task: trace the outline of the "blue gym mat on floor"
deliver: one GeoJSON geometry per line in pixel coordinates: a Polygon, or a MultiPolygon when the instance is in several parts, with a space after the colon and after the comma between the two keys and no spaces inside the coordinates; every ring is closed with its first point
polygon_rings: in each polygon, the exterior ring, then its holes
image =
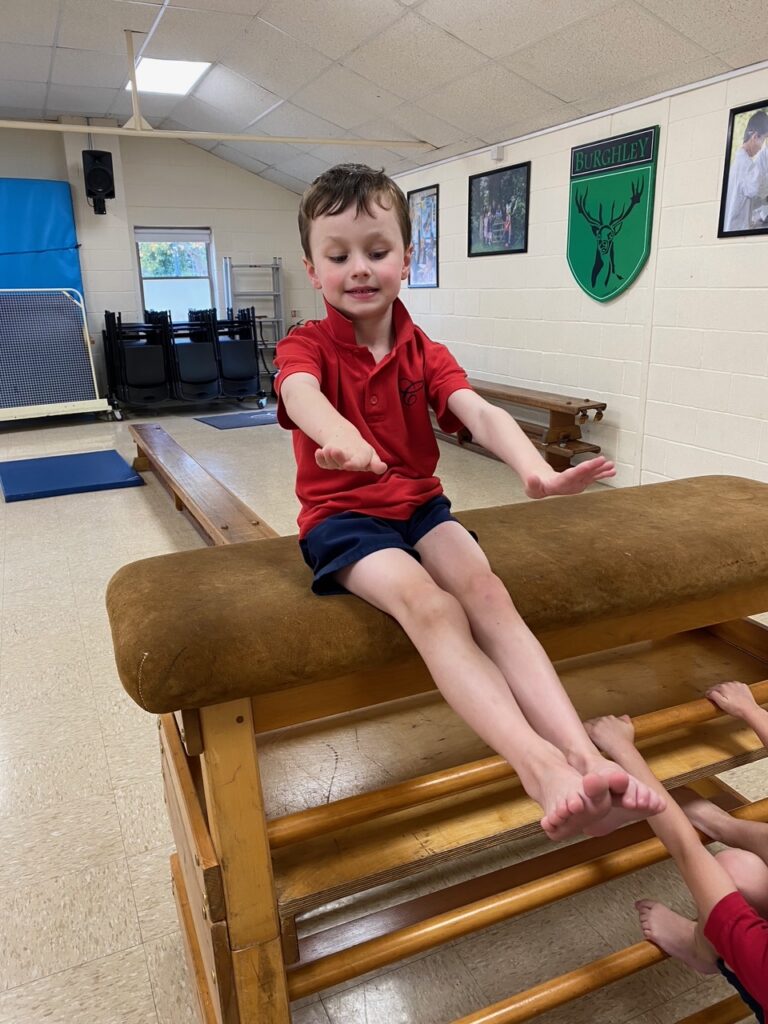
{"type": "Polygon", "coordinates": [[[227,414],[223,414],[206,417],[195,417],[198,421],[219,429],[228,429],[277,423],[277,418],[275,410],[259,410],[227,414]]]}
{"type": "Polygon", "coordinates": [[[143,485],[144,481],[115,450],[0,462],[0,484],[6,502],[10,502],[54,496],[143,485]]]}

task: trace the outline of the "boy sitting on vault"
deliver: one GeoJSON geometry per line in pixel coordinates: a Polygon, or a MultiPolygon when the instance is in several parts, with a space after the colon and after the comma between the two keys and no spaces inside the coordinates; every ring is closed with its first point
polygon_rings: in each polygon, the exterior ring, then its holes
{"type": "Polygon", "coordinates": [[[600,754],[586,733],[545,652],[519,616],[505,587],[492,571],[477,541],[453,517],[435,472],[439,451],[428,413],[431,405],[444,431],[468,427],[474,439],[518,472],[529,498],[578,493],[591,483],[615,475],[614,464],[597,457],[558,474],[544,461],[510,415],[479,397],[447,348],[426,338],[397,297],[411,260],[411,226],[406,198],[392,179],[363,165],[339,165],[322,174],[302,196],[298,224],[309,278],[325,299],[327,316],[295,330],[277,345],[278,422],[294,432],[301,550],[314,575],[313,589],[317,594],[353,593],[395,618],[410,637],[447,702],[482,738],[514,767],[526,791],[543,807],[542,827],[555,841],[582,831],[593,836],[662,810],[665,797],[600,754]]]}

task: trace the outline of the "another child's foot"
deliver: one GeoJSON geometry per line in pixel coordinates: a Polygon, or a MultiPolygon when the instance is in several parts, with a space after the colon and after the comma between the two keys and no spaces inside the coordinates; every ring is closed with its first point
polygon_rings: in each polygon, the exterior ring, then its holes
{"type": "Polygon", "coordinates": [[[707,959],[699,950],[696,940],[696,923],[678,914],[659,902],[645,899],[635,903],[644,937],[669,954],[701,974],[717,974],[717,968],[713,959],[707,959]]]}
{"type": "Polygon", "coordinates": [[[717,840],[723,832],[720,826],[725,818],[726,826],[731,820],[730,815],[708,800],[700,796],[692,790],[683,787],[675,792],[675,797],[694,827],[712,839],[717,840]]]}

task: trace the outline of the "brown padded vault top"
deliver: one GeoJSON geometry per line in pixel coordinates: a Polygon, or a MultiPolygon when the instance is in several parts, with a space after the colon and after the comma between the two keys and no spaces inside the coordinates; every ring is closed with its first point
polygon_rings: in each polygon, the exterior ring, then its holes
{"type": "MultiPolygon", "coordinates": [[[[152,557],[122,567],[109,582],[107,602],[119,675],[127,691],[146,711],[163,713],[291,687],[399,662],[413,653],[410,642],[395,621],[352,596],[318,598],[310,592],[311,576],[292,536],[152,557]]],[[[654,611],[663,621],[665,609],[716,598],[734,611],[723,618],[768,611],[768,484],[728,476],[710,476],[462,512],[458,514],[464,524],[476,532],[493,568],[506,584],[521,614],[538,636],[654,611]]],[[[700,626],[715,621],[702,610],[700,626]]]]}

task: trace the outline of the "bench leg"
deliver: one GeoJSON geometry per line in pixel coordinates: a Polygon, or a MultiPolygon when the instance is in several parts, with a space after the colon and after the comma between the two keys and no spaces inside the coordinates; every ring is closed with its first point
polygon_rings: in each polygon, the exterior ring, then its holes
{"type": "Polygon", "coordinates": [[[282,945],[250,701],[245,699],[203,708],[200,713],[203,748],[201,760],[210,832],[222,872],[237,1000],[242,1024],[290,1024],[290,1013],[282,945]]]}

